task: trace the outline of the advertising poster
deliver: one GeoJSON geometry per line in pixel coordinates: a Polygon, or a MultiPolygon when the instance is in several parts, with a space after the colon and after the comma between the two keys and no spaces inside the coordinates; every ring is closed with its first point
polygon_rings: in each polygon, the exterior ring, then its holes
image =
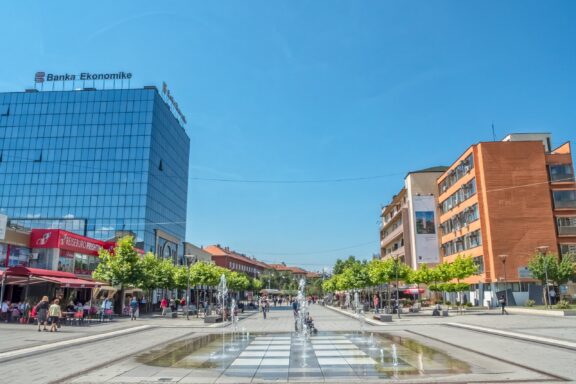
{"type": "Polygon", "coordinates": [[[417,263],[440,263],[439,249],[436,225],[435,202],[434,196],[413,196],[414,220],[413,228],[415,235],[415,252],[417,263]]]}

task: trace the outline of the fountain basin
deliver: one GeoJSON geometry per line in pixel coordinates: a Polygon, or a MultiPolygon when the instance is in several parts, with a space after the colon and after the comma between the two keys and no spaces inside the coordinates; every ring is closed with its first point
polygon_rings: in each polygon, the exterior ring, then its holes
{"type": "Polygon", "coordinates": [[[469,365],[444,353],[411,339],[383,333],[374,333],[367,336],[360,333],[346,332],[320,332],[306,339],[291,333],[263,333],[247,335],[239,334],[233,341],[228,337],[223,340],[222,335],[208,334],[176,342],[155,350],[137,356],[137,362],[151,366],[191,369],[199,373],[203,370],[220,372],[226,376],[258,376],[258,372],[270,374],[274,372],[276,378],[310,378],[315,380],[321,377],[325,379],[338,378],[355,378],[360,377],[410,379],[471,372],[469,365]]]}

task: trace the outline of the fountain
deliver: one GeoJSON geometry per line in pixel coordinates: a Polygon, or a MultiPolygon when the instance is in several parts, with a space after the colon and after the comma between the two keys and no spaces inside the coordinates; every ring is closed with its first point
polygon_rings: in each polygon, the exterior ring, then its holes
{"type": "Polygon", "coordinates": [[[398,360],[396,344],[392,344],[391,348],[392,360],[392,365],[395,367],[399,366],[398,365],[398,360]]]}
{"type": "Polygon", "coordinates": [[[298,310],[298,316],[296,320],[296,331],[299,337],[306,339],[309,335],[308,327],[306,321],[308,318],[308,306],[305,293],[305,281],[303,277],[299,282],[299,287],[297,296],[298,310]]]}
{"type": "MultiPolygon", "coordinates": [[[[222,318],[222,322],[223,324],[226,318],[225,316],[226,301],[228,294],[227,282],[226,278],[223,273],[220,278],[220,282],[217,289],[218,291],[218,295],[219,309],[221,310],[222,318]]],[[[222,326],[222,354],[225,355],[225,328],[226,327],[222,326]]]]}
{"type": "Polygon", "coordinates": [[[354,306],[355,314],[359,321],[360,325],[361,335],[361,339],[364,335],[365,331],[365,318],[363,310],[362,310],[359,298],[359,293],[355,291],[354,296],[354,306]]]}
{"type": "Polygon", "coordinates": [[[236,301],[233,297],[230,304],[230,319],[232,327],[231,336],[230,346],[228,349],[229,351],[234,352],[239,351],[241,341],[236,339],[237,330],[238,324],[238,319],[236,313],[236,301]]]}

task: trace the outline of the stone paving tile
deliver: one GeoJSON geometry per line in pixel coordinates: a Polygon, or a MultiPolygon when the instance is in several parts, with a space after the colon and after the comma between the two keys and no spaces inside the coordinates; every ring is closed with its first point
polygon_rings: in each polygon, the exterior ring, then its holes
{"type": "MultiPolygon", "coordinates": [[[[538,378],[542,380],[543,376],[499,362],[488,356],[506,359],[514,359],[526,365],[571,377],[576,377],[576,367],[571,352],[537,345],[526,348],[527,344],[520,341],[441,326],[447,322],[458,322],[543,336],[576,340],[576,319],[550,318],[523,315],[499,316],[489,312],[485,314],[467,314],[441,319],[424,316],[405,318],[387,325],[378,326],[364,325],[367,332],[412,330],[459,345],[463,344],[487,354],[487,358],[439,343],[438,347],[458,351],[458,355],[468,361],[473,361],[476,372],[466,377],[485,380],[485,373],[490,372],[492,380],[538,378]]],[[[197,328],[201,323],[176,319],[153,319],[139,321],[133,324],[153,324],[159,327],[153,330],[92,343],[83,347],[68,348],[45,355],[32,356],[8,362],[10,369],[0,363],[0,369],[3,373],[1,382],[42,383],[63,377],[82,369],[129,355],[139,350],[152,347],[167,340],[179,338],[194,331],[198,333],[213,332],[220,333],[221,329],[197,328]],[[54,360],[68,362],[54,370],[54,360]]],[[[137,382],[160,382],[155,379],[172,377],[183,383],[241,383],[254,382],[276,375],[266,369],[277,367],[259,366],[250,371],[229,369],[225,375],[216,370],[198,371],[181,368],[179,374],[171,369],[139,365],[133,358],[116,364],[108,365],[69,380],[68,383],[101,383],[113,379],[117,382],[126,382],[133,379],[137,382]],[[167,376],[159,374],[163,369],[167,376]]],[[[291,355],[289,359],[288,376],[284,378],[285,370],[280,371],[276,374],[278,381],[298,382],[326,380],[333,382],[354,380],[373,381],[363,375],[371,371],[362,365],[339,365],[320,371],[317,359],[302,360],[301,356],[291,355]],[[308,368],[299,366],[304,363],[309,364],[308,368]]],[[[69,333],[54,334],[36,333],[26,326],[16,325],[7,338],[7,343],[13,347],[20,336],[23,347],[70,337],[76,338],[133,325],[119,322],[104,326],[74,330],[69,333]]],[[[239,327],[249,332],[291,332],[294,326],[293,317],[289,311],[271,311],[267,320],[254,316],[242,320],[239,327]]],[[[317,305],[311,305],[310,312],[314,318],[316,327],[322,331],[361,331],[360,323],[355,319],[343,316],[317,305]]],[[[354,356],[345,355],[347,343],[333,343],[341,337],[330,337],[326,350],[321,343],[312,342],[304,349],[313,357],[313,351],[339,350],[341,358],[346,361],[354,356]]],[[[271,347],[285,348],[280,339],[271,338],[269,343],[264,343],[264,352],[284,352],[271,347]]],[[[281,359],[285,356],[269,356],[281,359]]],[[[266,341],[267,336],[257,340],[266,341]]]]}

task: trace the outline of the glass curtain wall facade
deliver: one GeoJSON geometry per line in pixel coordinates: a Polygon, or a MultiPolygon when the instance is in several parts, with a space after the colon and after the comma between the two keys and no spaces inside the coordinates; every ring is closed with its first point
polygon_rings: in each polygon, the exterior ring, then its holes
{"type": "Polygon", "coordinates": [[[0,93],[0,173],[2,180],[0,187],[0,212],[9,216],[11,222],[30,228],[59,228],[97,239],[108,240],[125,231],[134,233],[139,246],[146,251],[155,250],[157,239],[156,230],[160,229],[182,242],[185,236],[189,138],[155,88],[141,89],[0,93]]]}

